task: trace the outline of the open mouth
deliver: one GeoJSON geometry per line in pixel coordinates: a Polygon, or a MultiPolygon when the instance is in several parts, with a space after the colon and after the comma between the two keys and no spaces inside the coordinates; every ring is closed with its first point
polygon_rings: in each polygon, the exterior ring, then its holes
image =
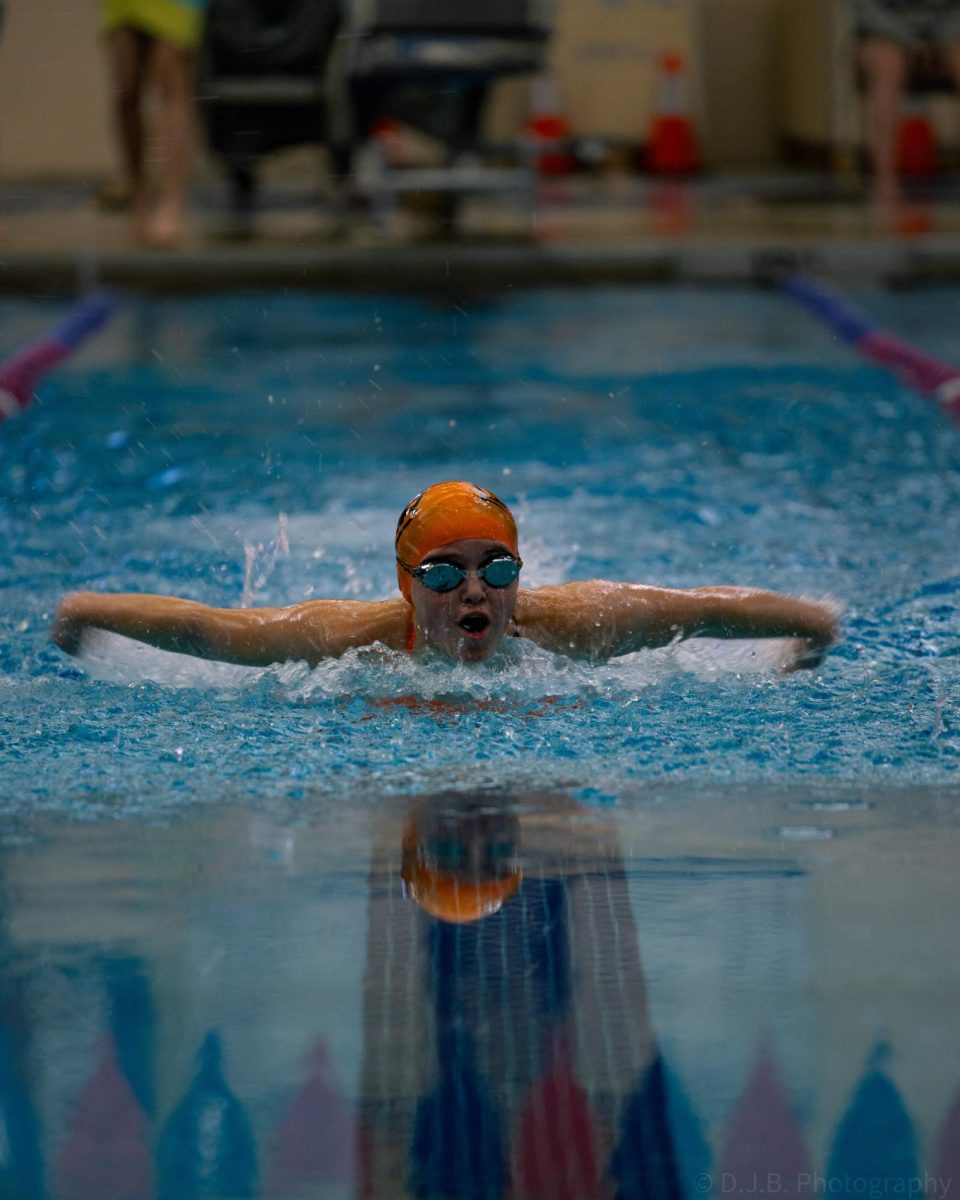
{"type": "Polygon", "coordinates": [[[487,615],[480,613],[470,613],[463,617],[458,623],[459,627],[467,633],[475,636],[483,634],[490,624],[490,620],[487,615]]]}

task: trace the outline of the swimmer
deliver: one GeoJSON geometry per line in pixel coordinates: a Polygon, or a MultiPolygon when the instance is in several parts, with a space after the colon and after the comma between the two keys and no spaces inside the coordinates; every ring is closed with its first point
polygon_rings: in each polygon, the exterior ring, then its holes
{"type": "Polygon", "coordinates": [[[372,601],[317,599],[280,608],[221,609],[167,596],[78,592],[63,598],[50,635],[63,651],[78,654],[86,629],[109,631],[165,650],[243,665],[262,666],[292,660],[311,664],[378,643],[396,651],[433,652],[457,663],[480,663],[492,658],[505,637],[525,638],[549,651],[595,662],[693,637],[794,639],[786,670],[816,666],[838,635],[837,608],[833,604],[741,587],[708,587],[680,590],[634,583],[591,580],[525,589],[518,586],[522,567],[515,521],[507,506],[490,491],[464,481],[433,484],[408,503],[397,522],[395,549],[400,598],[372,601]]]}

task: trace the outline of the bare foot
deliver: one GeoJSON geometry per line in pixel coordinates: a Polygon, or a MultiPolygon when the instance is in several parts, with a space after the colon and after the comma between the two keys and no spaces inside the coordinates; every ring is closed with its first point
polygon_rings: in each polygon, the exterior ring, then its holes
{"type": "Polygon", "coordinates": [[[896,175],[878,175],[873,182],[870,194],[870,218],[872,226],[880,232],[895,232],[898,217],[904,201],[902,189],[896,175]]]}
{"type": "Polygon", "coordinates": [[[147,217],[137,239],[144,245],[155,249],[170,249],[176,247],[182,240],[184,232],[183,216],[179,211],[159,206],[147,217]]]}
{"type": "Polygon", "coordinates": [[[876,204],[895,205],[903,201],[903,191],[896,173],[888,174],[884,172],[876,175],[871,188],[871,200],[876,204]]]}
{"type": "Polygon", "coordinates": [[[905,236],[913,236],[931,233],[934,229],[934,222],[932,213],[930,209],[918,204],[904,204],[898,214],[895,228],[895,232],[905,236]]]}
{"type": "Polygon", "coordinates": [[[934,223],[931,211],[928,207],[907,200],[897,185],[895,191],[883,194],[875,193],[871,200],[871,223],[877,232],[907,236],[923,235],[933,231],[934,223]]]}

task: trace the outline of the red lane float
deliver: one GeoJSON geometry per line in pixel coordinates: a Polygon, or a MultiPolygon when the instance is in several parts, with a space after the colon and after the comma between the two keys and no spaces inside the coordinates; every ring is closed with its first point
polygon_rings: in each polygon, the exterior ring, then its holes
{"type": "Polygon", "coordinates": [[[114,292],[101,291],[82,299],[51,329],[0,363],[0,423],[20,413],[32,403],[37,385],[43,375],[72,355],[82,342],[106,323],[116,310],[119,298],[114,292]]]}
{"type": "Polygon", "coordinates": [[[936,400],[953,419],[960,421],[960,368],[928,355],[891,333],[875,326],[865,315],[817,281],[802,275],[788,275],[778,281],[782,291],[803,306],[866,359],[892,372],[907,386],[921,394],[936,400]]]}

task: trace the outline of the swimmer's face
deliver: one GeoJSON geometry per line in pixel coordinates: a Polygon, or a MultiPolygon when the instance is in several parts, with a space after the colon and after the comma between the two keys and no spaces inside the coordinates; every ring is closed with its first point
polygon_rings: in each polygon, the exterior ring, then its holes
{"type": "Polygon", "coordinates": [[[493,559],[513,553],[503,542],[484,539],[464,539],[439,547],[425,556],[420,565],[443,562],[464,568],[468,573],[458,586],[447,592],[433,592],[415,578],[411,590],[417,646],[430,646],[455,661],[474,663],[484,661],[493,655],[507,631],[515,606],[519,585],[518,580],[503,588],[491,587],[476,572],[493,559]]]}

